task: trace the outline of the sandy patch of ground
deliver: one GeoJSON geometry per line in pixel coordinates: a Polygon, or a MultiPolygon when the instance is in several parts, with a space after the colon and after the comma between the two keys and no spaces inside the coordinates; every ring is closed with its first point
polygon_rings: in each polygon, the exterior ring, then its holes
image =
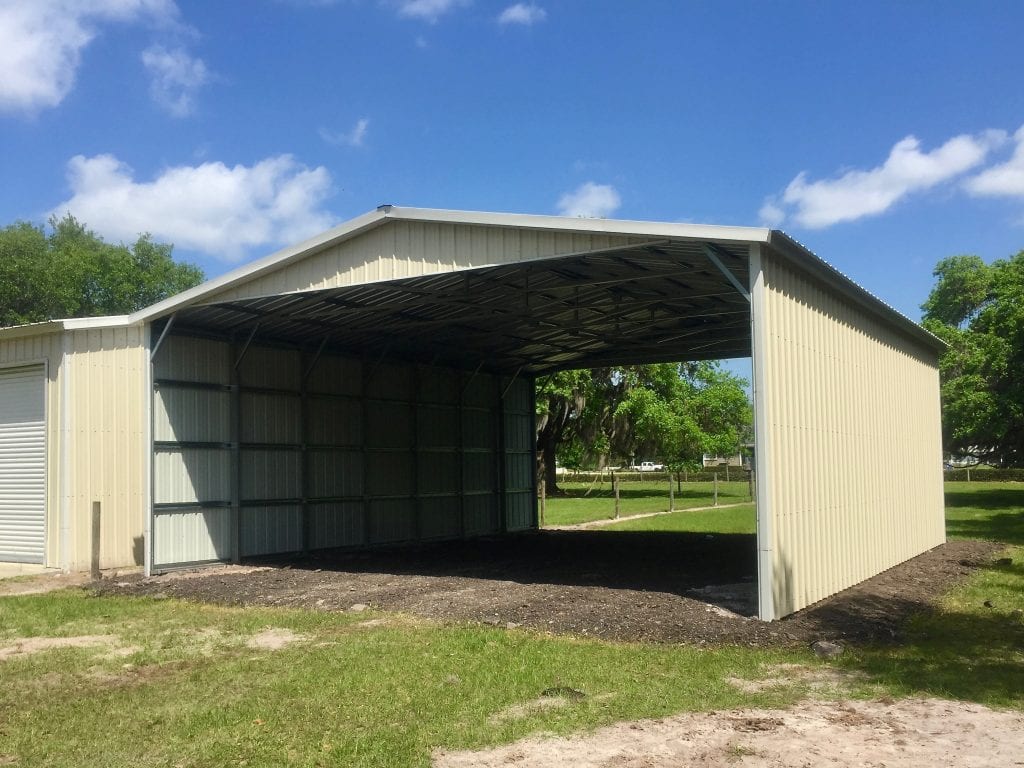
{"type": "Polygon", "coordinates": [[[496,724],[509,721],[522,719],[541,711],[564,708],[570,704],[569,700],[562,696],[542,696],[532,700],[512,705],[492,715],[489,719],[492,724],[496,724]]]}
{"type": "Polygon", "coordinates": [[[246,646],[251,649],[274,650],[279,650],[293,643],[306,639],[304,635],[298,634],[289,629],[283,628],[268,628],[246,639],[246,646]]]}
{"type": "Polygon", "coordinates": [[[819,697],[840,697],[847,693],[851,682],[865,679],[864,674],[827,667],[812,668],[796,664],[779,664],[771,666],[764,670],[766,676],[757,679],[727,678],[729,684],[746,693],[757,693],[775,688],[798,686],[805,688],[819,697]]]}
{"type": "Polygon", "coordinates": [[[684,768],[702,766],[717,768],[744,766],[798,768],[829,766],[836,768],[890,768],[949,765],[989,768],[1024,765],[1024,714],[998,711],[974,704],[933,699],[898,700],[827,702],[808,700],[786,710],[749,710],[684,714],[659,720],[620,723],[583,736],[560,738],[530,738],[500,748],[474,752],[436,752],[433,762],[434,768],[491,768],[521,766],[558,768],[570,764],[575,768],[684,768]]]}
{"type": "Polygon", "coordinates": [[[81,586],[88,583],[91,579],[88,573],[62,573],[49,571],[44,573],[26,576],[18,576],[0,579],[0,597],[20,595],[39,594],[75,586],[81,586]]]}
{"type": "Polygon", "coordinates": [[[0,661],[13,657],[30,655],[36,653],[63,648],[107,648],[114,652],[120,648],[120,638],[115,635],[84,635],[68,637],[44,637],[18,638],[7,642],[6,645],[0,646],[0,661]]]}

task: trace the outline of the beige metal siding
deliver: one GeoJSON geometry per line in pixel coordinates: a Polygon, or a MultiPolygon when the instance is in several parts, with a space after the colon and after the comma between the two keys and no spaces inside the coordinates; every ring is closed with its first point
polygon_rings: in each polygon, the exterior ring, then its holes
{"type": "Polygon", "coordinates": [[[68,508],[71,546],[68,566],[72,571],[89,568],[91,552],[90,528],[92,503],[98,501],[102,506],[101,568],[142,565],[145,514],[147,507],[145,473],[146,449],[144,445],[146,410],[144,400],[146,357],[141,326],[69,331],[69,420],[68,508]]]}
{"type": "Polygon", "coordinates": [[[532,381],[380,359],[364,361],[262,346],[257,338],[242,354],[239,346],[169,334],[154,360],[154,565],[158,569],[186,563],[233,558],[233,511],[237,502],[238,556],[476,535],[534,526],[532,381]],[[237,447],[231,417],[237,401],[237,447]],[[504,420],[499,405],[504,391],[504,420]],[[230,373],[241,356],[236,374],[230,373]]]}
{"type": "Polygon", "coordinates": [[[153,465],[153,563],[155,567],[180,563],[230,559],[232,535],[231,511],[233,464],[230,444],[232,437],[230,381],[232,360],[230,345],[224,342],[171,335],[166,337],[154,356],[153,439],[156,443],[153,465]]]}
{"type": "Polygon", "coordinates": [[[46,389],[46,480],[45,545],[44,564],[50,567],[61,566],[60,539],[60,515],[61,505],[59,477],[61,436],[60,431],[61,417],[60,380],[63,336],[59,331],[0,341],[0,367],[16,366],[20,364],[45,363],[47,372],[46,389]]]}
{"type": "Polygon", "coordinates": [[[754,284],[755,377],[762,385],[757,439],[759,468],[768,467],[758,514],[770,516],[769,542],[759,542],[763,550],[770,546],[770,576],[772,609],[764,618],[783,617],[944,542],[939,381],[936,353],[852,304],[831,289],[805,275],[780,256],[765,250],[761,253],[763,296],[754,284]]]}
{"type": "Polygon", "coordinates": [[[649,242],[652,238],[617,235],[527,230],[495,226],[478,226],[401,221],[393,221],[238,286],[204,298],[202,303],[209,303],[299,291],[331,288],[492,265],[509,263],[649,242]]]}

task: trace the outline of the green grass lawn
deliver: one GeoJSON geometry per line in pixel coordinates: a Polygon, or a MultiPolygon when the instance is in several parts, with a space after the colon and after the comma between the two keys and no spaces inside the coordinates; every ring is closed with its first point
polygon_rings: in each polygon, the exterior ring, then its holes
{"type": "MultiPolygon", "coordinates": [[[[545,525],[569,525],[614,517],[614,495],[610,482],[598,483],[586,483],[564,482],[559,487],[565,492],[565,496],[551,497],[546,500],[545,525]]],[[[669,507],[668,480],[624,482],[620,482],[620,516],[667,511],[669,507]]],[[[714,501],[713,482],[683,482],[681,490],[676,486],[674,508],[681,509],[712,505],[714,501]]],[[[749,488],[747,481],[731,482],[719,481],[719,503],[724,505],[750,501],[749,488]]]]}
{"type": "MultiPolygon", "coordinates": [[[[769,651],[740,647],[705,648],[613,643],[470,625],[432,623],[400,615],[368,612],[355,614],[197,605],[172,600],[94,596],[80,589],[0,598],[0,765],[200,768],[210,766],[428,766],[433,748],[465,748],[507,742],[538,731],[565,733],[624,719],[662,716],[677,711],[784,705],[810,693],[801,681],[748,694],[731,685],[728,679],[768,677],[779,663],[820,664],[806,651],[769,651]],[[64,647],[31,654],[9,654],[18,640],[28,638],[79,638],[84,647],[64,647]],[[588,695],[555,708],[536,705],[546,688],[574,688],[588,695]],[[275,650],[253,642],[261,638],[293,641],[275,650]]],[[[947,597],[940,611],[914,618],[899,646],[849,649],[834,665],[856,672],[851,695],[938,695],[1024,710],[1024,621],[1015,611],[1024,610],[1023,485],[1011,483],[952,483],[947,486],[949,535],[983,537],[1006,542],[1011,563],[986,567],[947,597]]],[[[753,505],[687,512],[616,524],[619,529],[726,532],[753,531],[753,505]]]]}
{"type": "Polygon", "coordinates": [[[1017,545],[1024,545],[1024,483],[1010,482],[946,482],[945,487],[947,532],[950,537],[994,540],[1017,545]]]}
{"type": "Polygon", "coordinates": [[[114,636],[96,647],[59,649],[0,661],[0,764],[24,766],[314,766],[427,766],[432,748],[475,746],[509,741],[540,730],[562,733],[622,719],[660,716],[687,709],[718,709],[749,705],[783,705],[801,695],[797,688],[745,695],[727,682],[729,676],[757,677],[763,664],[808,660],[807,654],[604,643],[477,626],[444,626],[393,615],[347,614],[188,605],[174,600],[90,597],[80,590],[0,599],[0,648],[20,637],[114,636]],[[291,631],[301,639],[279,650],[249,648],[247,642],[269,628],[291,631]],[[588,696],[558,708],[530,707],[547,688],[570,687],[588,696]],[[519,715],[506,714],[520,704],[519,715]]]}

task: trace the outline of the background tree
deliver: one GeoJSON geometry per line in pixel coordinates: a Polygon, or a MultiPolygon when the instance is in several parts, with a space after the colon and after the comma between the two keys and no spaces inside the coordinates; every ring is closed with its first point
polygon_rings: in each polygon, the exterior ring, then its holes
{"type": "Polygon", "coordinates": [[[721,369],[716,362],[669,363],[601,368],[563,372],[538,381],[538,469],[552,495],[558,493],[555,463],[571,468],[598,467],[656,457],[675,465],[699,463],[702,452],[731,453],[738,449],[749,430],[752,414],[744,389],[746,382],[721,369]]]}
{"type": "Polygon", "coordinates": [[[129,313],[203,282],[203,273],[197,266],[172,260],[172,245],[153,242],[149,235],[142,235],[130,246],[107,243],[71,216],[51,217],[48,229],[22,221],[0,229],[0,327],[60,318],[129,313]]]}
{"type": "Polygon", "coordinates": [[[940,261],[933,272],[938,281],[923,306],[925,327],[950,344],[940,362],[943,409],[943,450],[956,455],[972,455],[984,462],[1004,466],[1024,466],[1024,250],[1012,257],[986,265],[978,256],[955,256],[940,261]]]}

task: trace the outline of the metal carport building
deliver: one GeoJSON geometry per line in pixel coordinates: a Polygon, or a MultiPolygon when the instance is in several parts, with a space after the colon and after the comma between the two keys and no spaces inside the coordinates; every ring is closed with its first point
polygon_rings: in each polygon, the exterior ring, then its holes
{"type": "Polygon", "coordinates": [[[60,321],[0,330],[0,557],[74,570],[88,567],[90,504],[103,504],[102,566],[144,564],[147,571],[275,553],[509,532],[536,527],[533,416],[534,378],[562,369],[615,364],[753,357],[756,447],[759,616],[778,619],[944,542],[938,364],[942,343],[777,230],[384,207],[130,316],[60,321]],[[879,454],[899,456],[900,472],[877,460],[879,454]]]}

